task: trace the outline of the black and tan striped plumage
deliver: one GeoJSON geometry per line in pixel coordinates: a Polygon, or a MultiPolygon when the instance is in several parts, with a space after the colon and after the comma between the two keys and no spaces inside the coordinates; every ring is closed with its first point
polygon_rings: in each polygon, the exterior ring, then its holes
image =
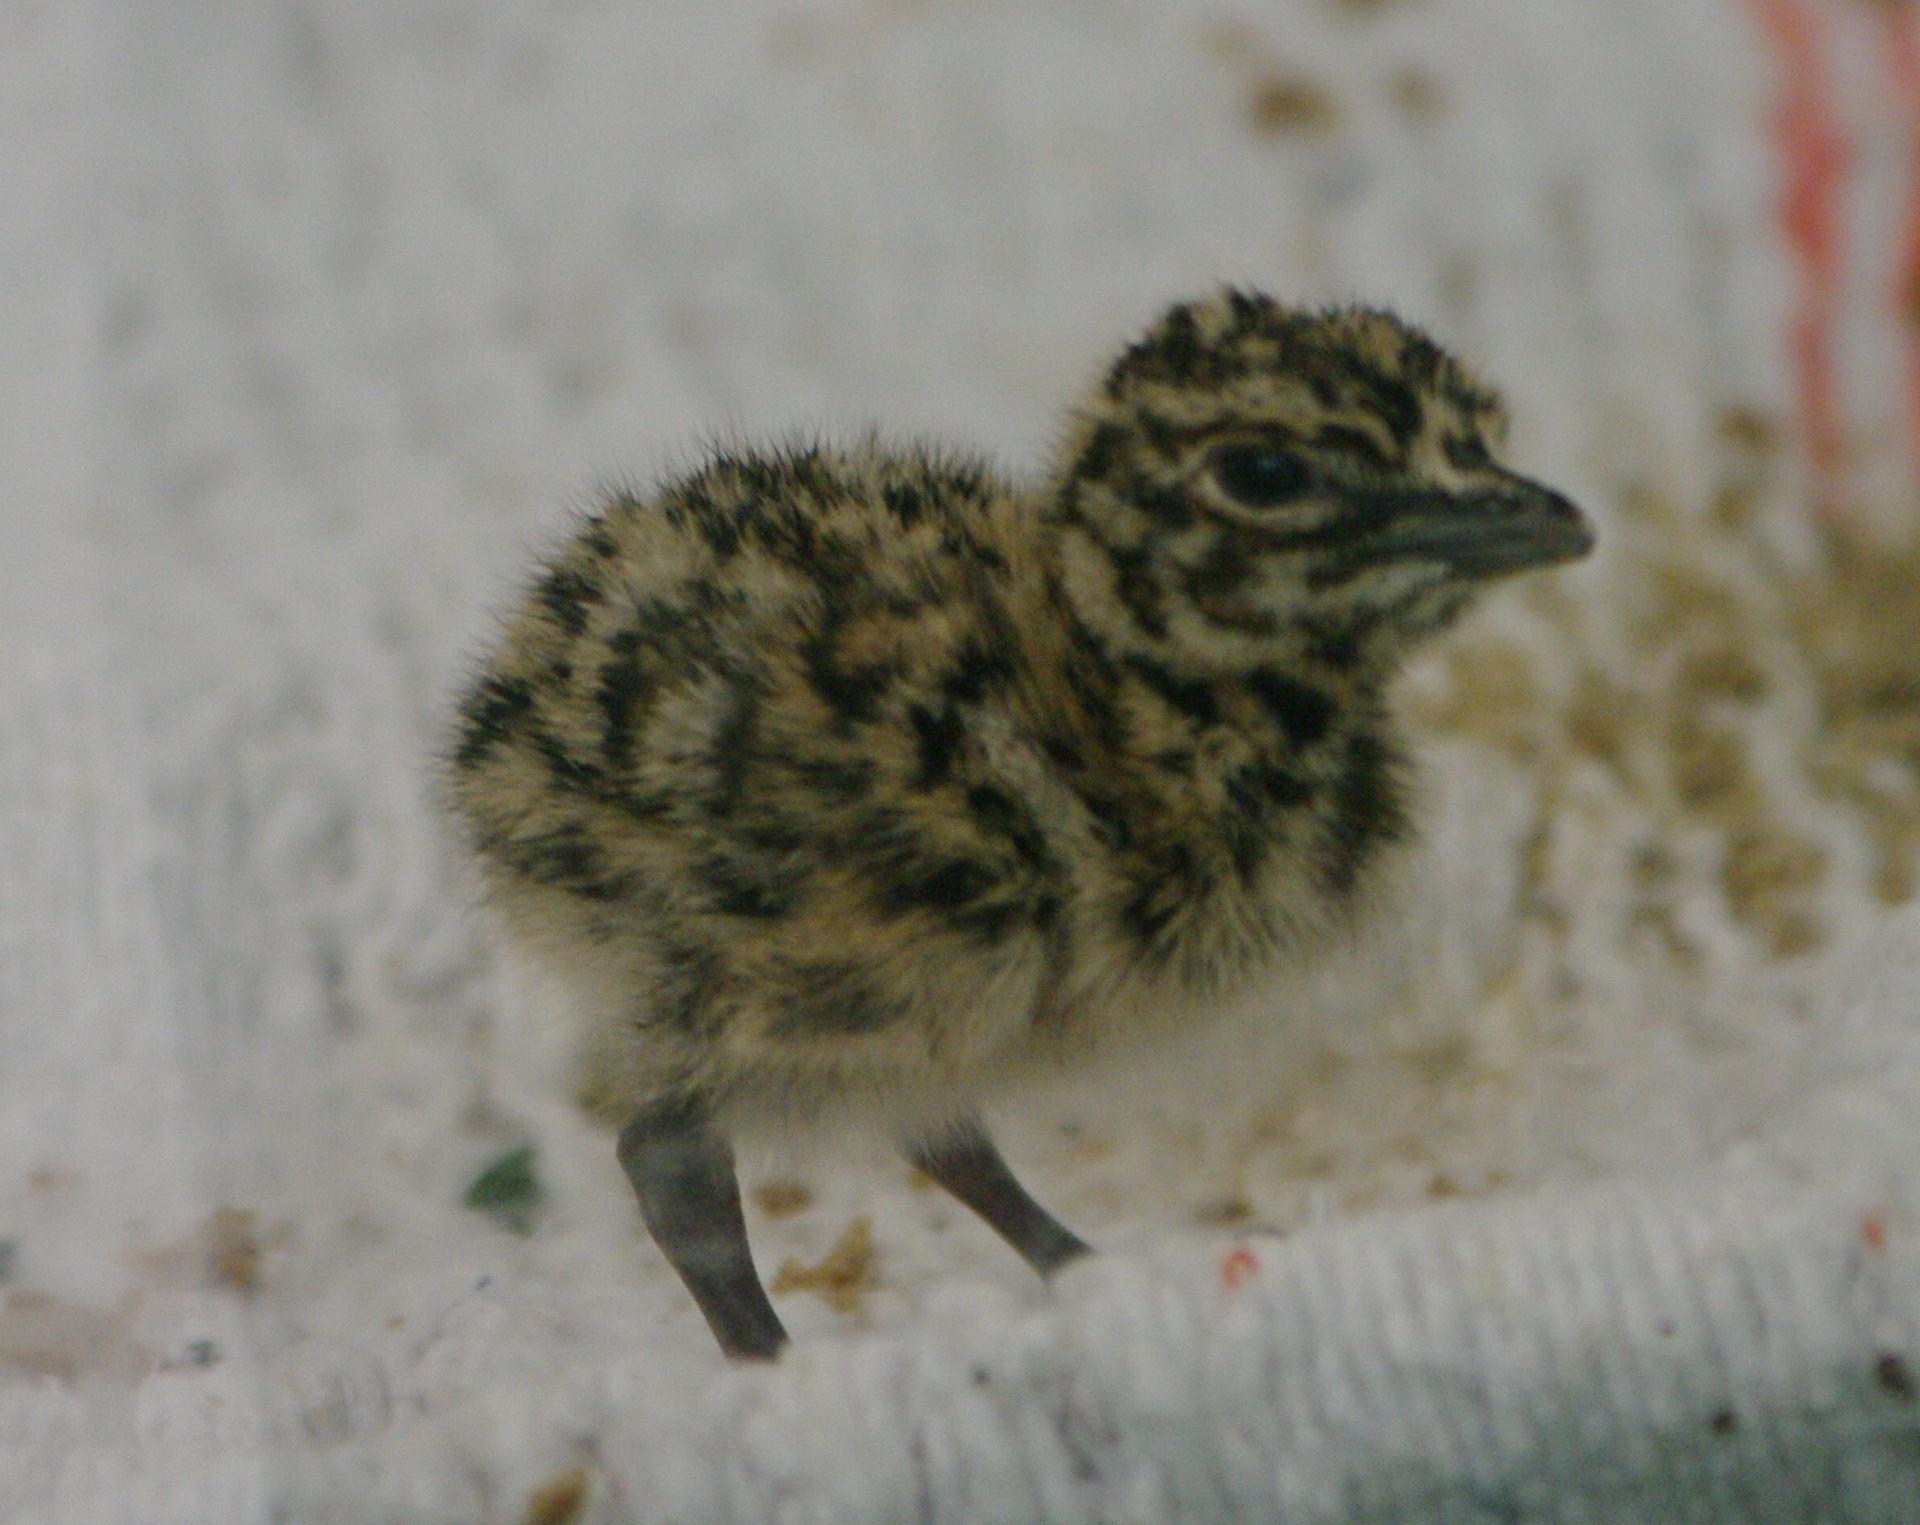
{"type": "Polygon", "coordinates": [[[1497,463],[1505,422],[1496,397],[1416,330],[1372,310],[1296,313],[1251,293],[1175,307],[1119,358],[1073,415],[1052,474],[1017,483],[974,458],[860,446],[725,454],[646,497],[614,496],[545,569],[461,705],[449,789],[509,935],[571,984],[582,1001],[581,1088],[589,1106],[630,1126],[621,1146],[652,1228],[734,1353],[771,1354],[780,1334],[738,1245],[726,1138],[742,1126],[850,1115],[886,1128],[1045,1269],[1080,1246],[1044,1233],[972,1119],[978,1103],[1028,1072],[1137,1035],[1183,1027],[1272,969],[1307,957],[1355,913],[1373,869],[1408,827],[1384,686],[1412,647],[1453,619],[1485,577],[1581,555],[1589,537],[1572,506],[1497,463]],[[690,1265],[724,1260],[719,1282],[690,1265]]]}

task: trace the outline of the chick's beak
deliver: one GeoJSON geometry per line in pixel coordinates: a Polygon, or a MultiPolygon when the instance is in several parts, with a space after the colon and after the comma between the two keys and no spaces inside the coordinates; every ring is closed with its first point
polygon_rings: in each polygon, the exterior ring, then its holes
{"type": "Polygon", "coordinates": [[[1594,535],[1587,517],[1566,497],[1524,477],[1508,476],[1497,485],[1410,505],[1394,515],[1376,545],[1390,558],[1440,561],[1458,574],[1470,577],[1489,577],[1577,560],[1593,549],[1594,535]]]}

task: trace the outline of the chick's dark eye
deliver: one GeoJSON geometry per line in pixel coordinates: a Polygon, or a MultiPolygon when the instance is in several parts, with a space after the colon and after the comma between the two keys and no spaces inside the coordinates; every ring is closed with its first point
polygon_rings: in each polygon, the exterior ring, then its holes
{"type": "Polygon", "coordinates": [[[1311,473],[1307,464],[1298,454],[1285,448],[1261,444],[1230,444],[1217,447],[1209,456],[1210,471],[1222,489],[1239,502],[1258,507],[1274,506],[1298,496],[1308,487],[1311,473]]]}

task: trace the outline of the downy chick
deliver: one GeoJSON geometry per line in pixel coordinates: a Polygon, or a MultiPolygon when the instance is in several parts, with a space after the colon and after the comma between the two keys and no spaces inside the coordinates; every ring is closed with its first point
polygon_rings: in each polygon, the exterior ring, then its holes
{"type": "Polygon", "coordinates": [[[1417,330],[1379,310],[1290,310],[1257,293],[1233,290],[1172,308],[1118,357],[1072,414],[1050,473],[1017,483],[975,457],[880,445],[728,452],[646,496],[612,495],[541,572],[463,700],[447,759],[450,803],[475,851],[505,936],[569,984],[588,1016],[579,1037],[581,1099],[612,1123],[647,1225],[731,1356],[771,1358],[787,1338],[750,1261],[730,1142],[740,1130],[850,1118],[881,1130],[1045,1274],[1086,1248],[1021,1189],[979,1123],[981,1105],[1019,1080],[1121,1042],[1176,1035],[1275,970],[1302,964],[1352,923],[1378,866],[1411,826],[1386,688],[1396,669],[1494,577],[1583,556],[1592,535],[1571,503],[1501,464],[1506,419],[1497,395],[1417,330]]]}

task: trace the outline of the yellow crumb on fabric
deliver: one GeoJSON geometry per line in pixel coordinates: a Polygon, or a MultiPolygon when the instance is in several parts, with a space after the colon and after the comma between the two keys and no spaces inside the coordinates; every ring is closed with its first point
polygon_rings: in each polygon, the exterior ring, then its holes
{"type": "Polygon", "coordinates": [[[817,1264],[809,1268],[793,1257],[782,1262],[769,1288],[775,1296],[798,1291],[813,1291],[838,1312],[858,1311],[865,1294],[877,1286],[877,1254],[872,1238],[870,1217],[855,1217],[829,1251],[817,1264]]]}

